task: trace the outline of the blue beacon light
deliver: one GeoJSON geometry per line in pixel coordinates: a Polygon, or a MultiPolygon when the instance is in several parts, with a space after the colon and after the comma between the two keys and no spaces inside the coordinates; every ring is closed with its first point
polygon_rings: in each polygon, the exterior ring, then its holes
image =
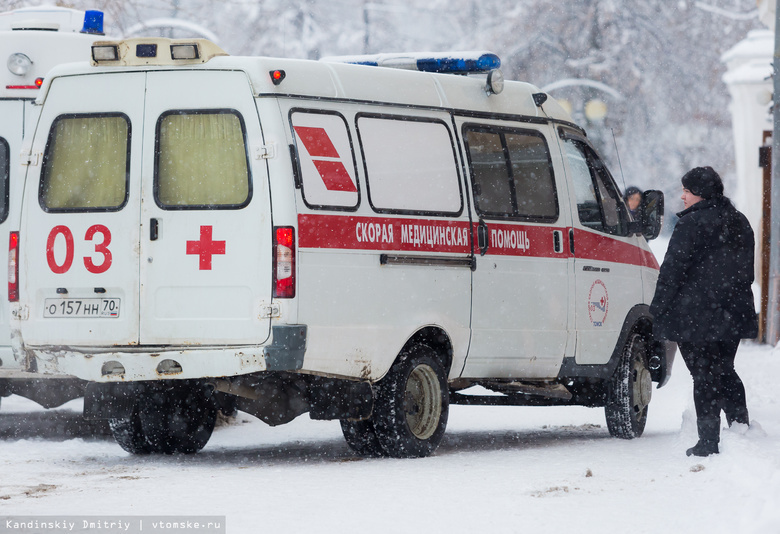
{"type": "Polygon", "coordinates": [[[486,72],[500,67],[500,59],[497,55],[490,53],[486,53],[474,58],[456,58],[452,57],[432,58],[421,58],[417,59],[417,69],[425,72],[448,73],[473,73],[486,72]]]}
{"type": "Polygon", "coordinates": [[[391,53],[385,54],[349,56],[325,58],[322,60],[348,63],[369,66],[377,66],[416,70],[426,72],[455,74],[486,73],[499,68],[501,63],[500,59],[496,54],[488,52],[466,53],[458,53],[454,52],[437,55],[426,55],[418,53],[407,54],[401,53],[395,54],[391,53]]]}
{"type": "Polygon", "coordinates": [[[104,34],[103,27],[103,12],[98,10],[87,10],[85,13],[84,24],[81,33],[92,34],[96,34],[100,35],[104,34]]]}

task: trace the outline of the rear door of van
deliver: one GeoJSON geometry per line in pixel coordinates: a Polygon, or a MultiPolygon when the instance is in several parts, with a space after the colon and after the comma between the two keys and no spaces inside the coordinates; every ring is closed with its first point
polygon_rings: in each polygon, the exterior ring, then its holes
{"type": "Polygon", "coordinates": [[[65,77],[54,80],[39,122],[33,149],[44,154],[40,173],[28,176],[20,234],[20,303],[28,309],[20,327],[26,345],[114,346],[133,345],[209,345],[261,343],[268,337],[270,320],[261,312],[271,299],[271,223],[264,161],[250,159],[250,146],[263,144],[260,126],[246,76],[239,72],[189,71],[157,71],[65,77]]]}
{"type": "Polygon", "coordinates": [[[255,105],[246,75],[238,71],[163,71],[148,73],[143,146],[140,251],[140,343],[148,344],[259,344],[269,336],[270,320],[262,311],[271,304],[272,248],[270,200],[265,160],[249,155],[258,154],[263,138],[255,105]]]}
{"type": "Polygon", "coordinates": [[[28,166],[19,235],[19,299],[22,310],[20,328],[27,345],[79,345],[118,346],[138,344],[138,299],[140,179],[145,73],[124,73],[99,76],[74,76],[54,79],[41,113],[32,146],[33,160],[38,159],[40,164],[28,166]]]}

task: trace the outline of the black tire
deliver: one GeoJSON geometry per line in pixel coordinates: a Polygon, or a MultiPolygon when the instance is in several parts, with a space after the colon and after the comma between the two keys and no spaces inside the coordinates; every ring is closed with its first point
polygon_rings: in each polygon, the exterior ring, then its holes
{"type": "Polygon", "coordinates": [[[433,453],[438,446],[445,432],[448,415],[449,395],[445,371],[431,348],[423,344],[417,344],[404,351],[385,377],[379,382],[377,395],[371,420],[377,440],[386,455],[398,458],[424,457],[433,453]]]}
{"type": "Polygon", "coordinates": [[[350,448],[360,456],[376,458],[381,457],[386,455],[377,437],[373,424],[370,420],[352,421],[345,419],[340,420],[342,432],[346,441],[350,448]]]}
{"type": "Polygon", "coordinates": [[[646,424],[649,404],[652,396],[652,379],[648,364],[647,346],[644,338],[640,335],[635,333],[630,335],[624,347],[618,367],[607,385],[605,412],[608,430],[613,437],[624,439],[631,439],[641,436],[646,424]]]}
{"type": "Polygon", "coordinates": [[[109,419],[109,425],[115,440],[126,452],[137,455],[148,454],[152,451],[144,436],[138,414],[137,404],[131,416],[127,418],[109,419]]]}
{"type": "Polygon", "coordinates": [[[111,420],[110,425],[116,441],[128,452],[135,454],[157,453],[168,454],[182,453],[187,454],[195,453],[205,446],[210,437],[216,422],[217,406],[208,389],[198,384],[183,383],[174,385],[168,384],[155,384],[143,389],[132,414],[129,418],[111,420]]]}

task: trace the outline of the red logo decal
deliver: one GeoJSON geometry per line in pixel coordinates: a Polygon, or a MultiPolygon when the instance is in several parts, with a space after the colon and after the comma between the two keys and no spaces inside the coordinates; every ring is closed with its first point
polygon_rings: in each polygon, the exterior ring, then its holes
{"type": "Polygon", "coordinates": [[[200,226],[200,241],[186,241],[186,254],[199,255],[199,270],[211,270],[212,266],[212,255],[219,254],[225,254],[226,246],[226,241],[212,241],[212,226],[200,226]]]}
{"type": "Polygon", "coordinates": [[[588,299],[588,308],[589,318],[594,327],[603,327],[608,314],[608,294],[606,286],[600,279],[596,279],[593,283],[590,289],[588,299]]]}
{"type": "Polygon", "coordinates": [[[327,189],[332,191],[357,192],[355,185],[344,165],[340,160],[340,156],[324,128],[313,127],[295,126],[294,129],[308,152],[327,189]],[[336,158],[335,160],[323,158],[336,158]]]}

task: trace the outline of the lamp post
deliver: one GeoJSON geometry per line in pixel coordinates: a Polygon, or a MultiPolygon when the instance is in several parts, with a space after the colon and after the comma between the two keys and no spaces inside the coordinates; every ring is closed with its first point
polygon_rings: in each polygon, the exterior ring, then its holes
{"type": "Polygon", "coordinates": [[[575,88],[573,102],[567,103],[559,101],[573,117],[576,123],[582,121],[588,126],[588,133],[595,146],[604,154],[608,143],[608,137],[605,133],[605,122],[608,112],[614,111],[609,108],[608,102],[619,103],[626,99],[621,93],[612,87],[602,82],[584,78],[566,78],[547,84],[540,89],[545,92],[551,93],[558,90],[570,88],[575,88]]]}

